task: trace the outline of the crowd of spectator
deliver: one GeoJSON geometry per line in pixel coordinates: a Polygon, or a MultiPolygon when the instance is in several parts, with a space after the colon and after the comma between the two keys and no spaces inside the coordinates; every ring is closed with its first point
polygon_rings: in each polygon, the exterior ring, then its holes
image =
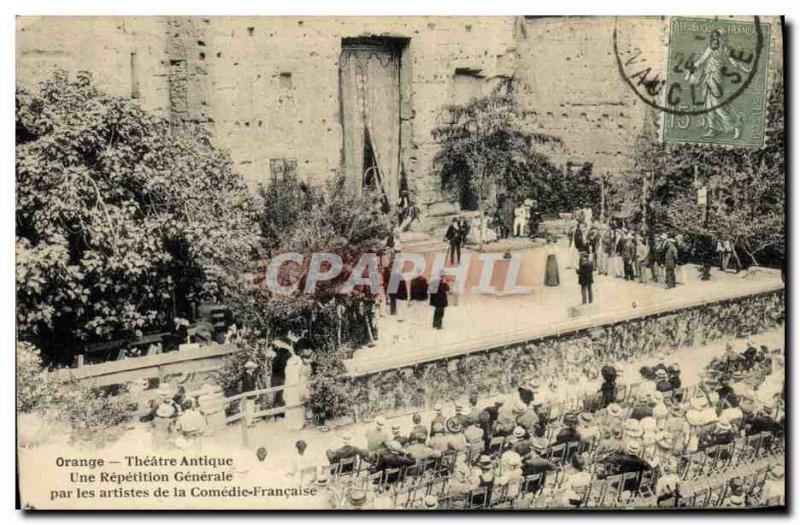
{"type": "Polygon", "coordinates": [[[783,463],[784,437],[784,359],[782,351],[749,343],[738,350],[729,345],[724,356],[710,360],[696,385],[683,385],[679,365],[662,363],[640,369],[642,382],[626,385],[618,383],[614,366],[602,367],[603,382],[598,392],[567,400],[546,399],[540,393],[546,383],[534,377],[518,385],[518,399],[512,403],[498,401],[483,407],[476,393],[449,406],[434,404],[430,421],[415,413],[410,429],[379,416],[363,437],[345,434],[339,447],[326,451],[329,464],[303,469],[297,473],[302,483],[311,484],[326,493],[335,508],[400,508],[433,509],[454,508],[721,507],[729,508],[780,505],[784,503],[783,463]]]}

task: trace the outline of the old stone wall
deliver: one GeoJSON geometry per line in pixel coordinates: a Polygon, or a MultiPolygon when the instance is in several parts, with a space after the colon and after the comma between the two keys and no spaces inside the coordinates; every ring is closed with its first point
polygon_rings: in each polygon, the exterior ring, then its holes
{"type": "Polygon", "coordinates": [[[379,414],[385,415],[429,407],[435,402],[467,397],[471,392],[477,392],[481,398],[514,391],[516,387],[532,377],[539,377],[546,382],[549,377],[563,378],[571,367],[577,367],[576,374],[582,378],[587,373],[598,373],[603,365],[623,362],[647,356],[659,356],[677,348],[701,346],[722,338],[748,336],[782,326],[785,320],[784,293],[782,289],[610,323],[602,324],[590,329],[571,331],[480,351],[447,359],[438,359],[416,365],[381,371],[351,378],[349,384],[352,390],[353,408],[357,419],[368,419],[379,414]],[[571,357],[586,357],[582,365],[570,361],[571,357]]]}
{"type": "MultiPolygon", "coordinates": [[[[430,132],[441,120],[444,106],[486,93],[502,78],[515,78],[515,90],[523,106],[535,112],[539,130],[561,137],[565,145],[556,162],[592,162],[597,171],[623,171],[631,167],[632,146],[645,121],[646,107],[620,78],[612,44],[613,27],[618,26],[622,53],[637,51],[652,64],[664,64],[670,22],[667,18],[539,17],[173,17],[49,17],[20,19],[17,31],[17,76],[20,86],[30,86],[49,75],[53,68],[92,70],[100,87],[114,95],[138,97],[145,108],[178,122],[198,123],[211,129],[218,145],[229,150],[237,168],[253,186],[266,180],[272,170],[290,166],[308,180],[323,180],[341,169],[342,155],[338,62],[343,39],[370,36],[399,38],[408,41],[401,55],[401,160],[410,186],[424,212],[447,213],[456,207],[447,195],[442,195],[430,164],[437,149],[430,132]]],[[[762,20],[772,25],[771,68],[781,67],[781,34],[777,17],[762,20]]]]}

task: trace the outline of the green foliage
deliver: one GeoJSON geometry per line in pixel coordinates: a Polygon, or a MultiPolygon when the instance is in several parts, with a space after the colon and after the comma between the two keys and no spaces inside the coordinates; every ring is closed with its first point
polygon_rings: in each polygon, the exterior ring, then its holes
{"type": "Polygon", "coordinates": [[[313,380],[310,388],[309,397],[306,405],[315,415],[321,424],[332,418],[345,415],[352,412],[351,400],[352,392],[346,370],[342,362],[345,353],[334,348],[328,348],[328,351],[318,353],[313,370],[313,380]]]}
{"type": "Polygon", "coordinates": [[[561,141],[556,137],[533,131],[531,121],[532,113],[521,108],[508,85],[494,90],[490,95],[470,100],[465,104],[445,107],[446,123],[434,129],[433,135],[441,147],[434,158],[434,167],[441,177],[443,188],[455,192],[460,198],[463,206],[474,208],[476,198],[482,202],[494,181],[512,195],[526,197],[532,194],[544,197],[548,186],[559,177],[561,171],[548,160],[552,149],[560,146],[561,141]]]}
{"type": "Polygon", "coordinates": [[[17,271],[17,319],[20,338],[38,341],[47,359],[68,363],[81,343],[109,339],[122,332],[170,327],[173,317],[186,316],[191,302],[204,299],[224,300],[224,292],[249,261],[258,235],[255,200],[233,168],[229,157],[212,146],[208,135],[200,130],[175,130],[165,121],[143,111],[135,101],[107,96],[94,87],[88,74],[82,73],[74,83],[61,71],[40,85],[38,92],[16,91],[17,271]]]}
{"type": "MultiPolygon", "coordinates": [[[[360,195],[349,190],[340,176],[318,187],[299,183],[292,173],[271,180],[260,192],[266,204],[260,215],[265,251],[274,255],[289,252],[300,253],[304,259],[304,265],[286,264],[279,278],[282,284],[300,283],[297,292],[289,296],[270,292],[265,286],[242,285],[229,295],[231,307],[243,323],[252,329],[254,337],[285,338],[290,331],[298,335],[306,333],[312,350],[333,340],[357,345],[367,342],[359,334],[365,330],[358,328],[371,318],[372,296],[362,290],[346,295],[336,293],[335,286],[319,286],[314,294],[302,293],[313,252],[327,252],[337,254],[343,258],[345,269],[336,284],[343,282],[349,275],[348,271],[364,253],[377,253],[381,251],[391,230],[391,218],[381,210],[381,201],[378,192],[366,190],[360,195]],[[281,218],[277,218],[276,209],[280,211],[281,218]],[[271,202],[275,208],[267,207],[271,202]]],[[[261,265],[261,273],[266,267],[268,260],[261,265]]]]}
{"type": "MultiPolygon", "coordinates": [[[[392,227],[390,217],[382,211],[380,194],[365,188],[361,195],[349,190],[340,176],[320,186],[301,183],[292,172],[279,177],[274,177],[260,191],[264,206],[260,215],[264,251],[272,256],[288,252],[296,252],[304,256],[304,265],[287,264],[279,278],[283,285],[299,283],[299,291],[291,295],[272,293],[264,286],[242,281],[229,296],[229,305],[246,328],[235,341],[244,351],[230,359],[216,380],[230,392],[240,388],[242,364],[249,358],[258,364],[262,379],[267,377],[273,353],[267,344],[274,339],[288,339],[290,334],[301,338],[296,346],[304,358],[310,361],[312,368],[312,387],[309,404],[314,413],[325,419],[346,413],[349,398],[347,389],[341,378],[345,371],[342,361],[352,349],[370,342],[367,325],[374,329],[374,297],[362,289],[347,295],[336,293],[335,286],[346,280],[352,267],[364,253],[380,253],[392,227]],[[327,252],[341,255],[345,266],[342,276],[330,286],[319,286],[314,294],[302,293],[313,252],[327,252]]],[[[262,262],[259,272],[264,272],[270,260],[262,262]]]]}
{"type": "Polygon", "coordinates": [[[222,367],[211,372],[209,378],[214,384],[219,385],[227,396],[242,392],[242,383],[245,371],[245,365],[249,360],[257,365],[258,375],[256,382],[256,389],[268,388],[272,359],[275,354],[267,345],[267,340],[262,337],[257,337],[249,327],[243,327],[229,334],[229,341],[237,346],[240,351],[233,354],[226,358],[222,367]]]}
{"type": "Polygon", "coordinates": [[[737,249],[745,253],[753,264],[766,263],[777,267],[783,263],[785,248],[785,190],[784,122],[783,83],[779,77],[774,83],[768,102],[765,145],[759,149],[737,148],[692,144],[658,144],[651,140],[642,140],[637,150],[638,165],[643,169],[653,169],[655,176],[648,216],[652,228],[663,231],[669,229],[684,233],[697,250],[710,251],[709,246],[719,239],[729,238],[733,241],[737,249]],[[696,187],[706,185],[709,189],[708,218],[704,221],[702,208],[696,203],[696,187]]]}
{"type": "Polygon", "coordinates": [[[44,368],[39,349],[27,342],[16,342],[17,385],[16,392],[16,408],[18,414],[27,413],[46,408],[58,398],[58,382],[52,380],[44,368]]]}
{"type": "MultiPolygon", "coordinates": [[[[65,419],[71,430],[71,438],[75,441],[90,442],[94,445],[101,445],[112,441],[120,436],[123,430],[122,423],[127,422],[136,407],[136,403],[126,391],[113,395],[91,386],[76,382],[63,382],[53,377],[43,365],[39,349],[30,343],[20,342],[16,345],[17,369],[17,414],[39,415],[39,418],[27,418],[23,421],[27,424],[49,420],[56,417],[65,419]]],[[[31,429],[24,429],[22,433],[29,435],[31,429]]]]}

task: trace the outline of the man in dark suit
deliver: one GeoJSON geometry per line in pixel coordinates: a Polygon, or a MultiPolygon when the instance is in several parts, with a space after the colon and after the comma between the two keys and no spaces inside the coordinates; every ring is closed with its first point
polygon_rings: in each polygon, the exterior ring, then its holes
{"type": "MultiPolygon", "coordinates": [[[[340,462],[342,460],[352,458],[359,458],[363,461],[368,460],[369,456],[369,452],[363,449],[350,445],[351,439],[351,435],[347,434],[343,438],[343,446],[334,450],[327,450],[326,455],[330,463],[333,464],[340,462]]],[[[342,467],[342,472],[350,471],[353,469],[358,460],[352,465],[342,467]]]]}
{"type": "Polygon", "coordinates": [[[453,264],[456,260],[459,265],[460,263],[460,259],[462,238],[460,226],[458,220],[458,218],[454,217],[445,234],[444,240],[449,243],[447,254],[447,258],[450,264],[453,264]]]}
{"type": "Polygon", "coordinates": [[[528,486],[529,492],[535,492],[544,482],[544,478],[548,472],[556,471],[557,466],[546,459],[547,449],[547,441],[543,438],[534,437],[530,441],[530,454],[524,457],[521,468],[523,477],[539,474],[544,474],[540,483],[528,486]]]}
{"type": "Polygon", "coordinates": [[[443,278],[443,273],[441,273],[437,278],[436,288],[435,292],[430,293],[429,304],[434,307],[433,328],[436,329],[442,329],[442,323],[446,307],[448,306],[448,301],[447,294],[449,291],[449,287],[443,278]]]}
{"type": "MultiPolygon", "coordinates": [[[[376,466],[376,471],[386,471],[387,469],[407,467],[415,464],[417,462],[407,454],[399,443],[395,441],[387,441],[387,450],[379,455],[376,466]]],[[[399,478],[399,472],[383,480],[388,484],[395,483],[399,478]]]]}
{"type": "Polygon", "coordinates": [[[676,277],[675,273],[678,260],[678,253],[676,241],[672,235],[670,235],[667,240],[664,247],[664,265],[666,273],[666,287],[669,289],[676,287],[676,277]]]}
{"type": "Polygon", "coordinates": [[[556,444],[580,441],[581,439],[581,434],[577,429],[578,419],[575,413],[565,414],[563,421],[565,426],[557,435],[555,440],[556,444]]]}

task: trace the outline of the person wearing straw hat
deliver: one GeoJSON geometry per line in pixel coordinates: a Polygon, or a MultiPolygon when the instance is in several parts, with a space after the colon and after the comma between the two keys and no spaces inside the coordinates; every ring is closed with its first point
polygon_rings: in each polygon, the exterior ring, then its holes
{"type": "Polygon", "coordinates": [[[437,497],[433,495],[428,495],[423,497],[419,504],[416,508],[422,510],[436,510],[439,506],[439,502],[437,497]]]}
{"type": "Polygon", "coordinates": [[[200,438],[206,432],[207,424],[205,417],[196,409],[196,402],[192,399],[186,399],[184,402],[183,411],[177,418],[175,422],[175,429],[179,433],[185,444],[185,449],[189,449],[199,453],[201,444],[200,438]]]}
{"type": "Polygon", "coordinates": [[[412,416],[412,422],[413,426],[411,431],[408,437],[408,441],[416,439],[425,442],[428,438],[429,434],[428,427],[422,424],[422,416],[418,413],[414,413],[412,416]]]}
{"type": "MultiPolygon", "coordinates": [[[[557,467],[551,462],[547,458],[548,445],[546,439],[539,437],[535,437],[530,440],[531,448],[531,454],[523,459],[521,467],[521,472],[524,477],[539,474],[543,474],[554,471],[557,467]]],[[[531,487],[532,492],[537,487],[531,487]]]]}
{"type": "Polygon", "coordinates": [[[367,491],[357,487],[351,487],[346,493],[346,497],[343,503],[339,508],[341,510],[363,510],[370,509],[372,505],[369,505],[369,495],[367,491]]]}
{"type": "Polygon", "coordinates": [[[466,427],[470,419],[464,411],[465,407],[463,401],[456,401],[454,404],[454,409],[455,413],[453,417],[460,423],[462,427],[466,427]]]}
{"type": "MultiPolygon", "coordinates": [[[[715,446],[721,446],[728,445],[734,441],[735,437],[732,426],[728,421],[722,420],[718,420],[715,425],[714,429],[711,433],[707,434],[701,444],[701,448],[704,449],[715,446]]],[[[728,459],[724,457],[720,459],[728,459]]]]}
{"type": "Polygon", "coordinates": [[[171,444],[171,433],[173,432],[176,413],[175,407],[170,403],[166,402],[162,402],[157,408],[155,412],[155,416],[151,423],[152,429],[152,445],[154,450],[164,450],[169,448],[171,444]]]}
{"type": "MultiPolygon", "coordinates": [[[[649,462],[641,458],[642,446],[639,440],[631,439],[626,442],[625,451],[610,455],[600,460],[605,468],[606,476],[610,475],[623,474],[631,472],[643,472],[652,468],[649,462]]],[[[637,490],[638,479],[632,479],[624,488],[624,490],[637,490]]]]}
{"type": "Polygon", "coordinates": [[[721,505],[722,507],[733,508],[745,508],[745,500],[744,496],[740,495],[732,494],[723,501],[721,505]]]}
{"type": "Polygon", "coordinates": [[[375,426],[366,432],[367,450],[371,453],[376,453],[381,451],[385,448],[384,443],[391,438],[385,429],[386,421],[383,416],[378,416],[375,420],[375,426]]]}
{"type": "Polygon", "coordinates": [[[436,402],[433,407],[433,417],[430,424],[431,435],[433,430],[434,425],[438,423],[444,425],[447,418],[444,416],[442,404],[440,402],[436,402]]]}
{"type": "Polygon", "coordinates": [[[508,450],[501,455],[499,473],[495,480],[495,486],[503,487],[504,486],[508,487],[506,495],[511,498],[515,497],[519,492],[522,479],[522,472],[521,468],[522,460],[521,456],[512,450],[508,450]]]}
{"type": "Polygon", "coordinates": [[[404,446],[407,444],[408,440],[407,436],[402,435],[401,431],[401,427],[399,423],[396,422],[391,425],[391,439],[399,442],[404,446]]]}
{"type": "Polygon", "coordinates": [[[613,427],[603,426],[601,437],[599,440],[595,449],[598,457],[623,451],[625,448],[625,444],[622,438],[624,433],[620,427],[613,427]]]}

